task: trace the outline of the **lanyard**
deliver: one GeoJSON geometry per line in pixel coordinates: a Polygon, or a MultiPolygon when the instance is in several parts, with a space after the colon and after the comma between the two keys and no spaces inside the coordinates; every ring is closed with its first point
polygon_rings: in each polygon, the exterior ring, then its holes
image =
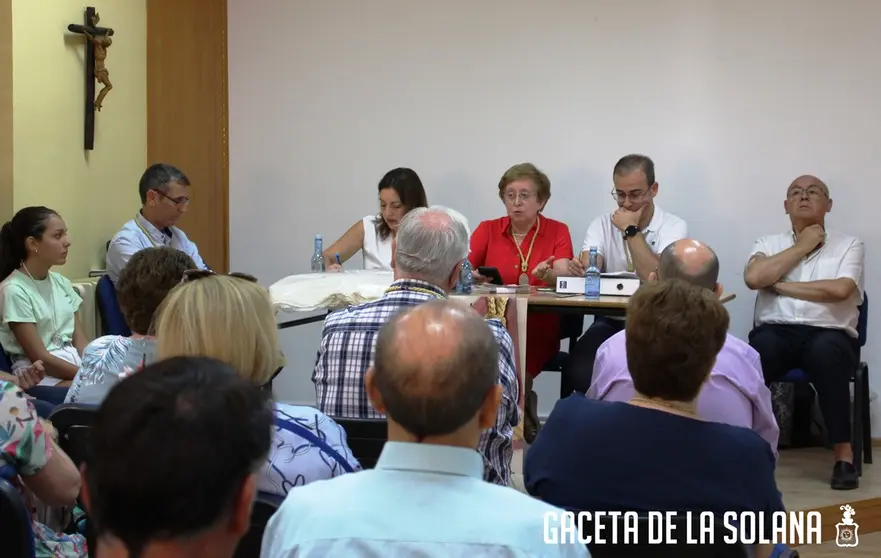
{"type": "Polygon", "coordinates": [[[138,227],[147,237],[153,247],[158,247],[165,246],[157,244],[155,240],[152,236],[140,222],[136,214],[135,222],[138,227]]]}
{"type": "Polygon", "coordinates": [[[536,229],[525,257],[524,256],[520,246],[514,236],[513,228],[510,228],[512,241],[513,241],[518,252],[521,262],[520,269],[521,267],[521,273],[527,273],[528,267],[528,261],[530,260],[533,250],[534,245],[540,229],[540,218],[537,218],[536,229]]]}

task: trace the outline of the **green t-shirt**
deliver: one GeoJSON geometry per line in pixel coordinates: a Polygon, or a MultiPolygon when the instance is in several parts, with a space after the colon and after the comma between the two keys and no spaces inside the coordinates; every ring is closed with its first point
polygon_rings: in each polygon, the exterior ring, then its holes
{"type": "Polygon", "coordinates": [[[51,271],[46,279],[35,280],[16,269],[0,285],[0,344],[11,357],[24,356],[24,352],[11,331],[9,323],[35,323],[38,334],[49,352],[53,352],[72,342],[75,325],[75,314],[83,301],[68,279],[57,273],[51,271]],[[55,341],[56,326],[61,339],[61,344],[55,341]],[[52,303],[54,298],[54,322],[52,303]]]}

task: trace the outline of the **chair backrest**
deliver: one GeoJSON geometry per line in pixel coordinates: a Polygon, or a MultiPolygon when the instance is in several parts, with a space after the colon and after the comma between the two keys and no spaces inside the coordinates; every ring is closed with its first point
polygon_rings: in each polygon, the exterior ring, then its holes
{"type": "MultiPolygon", "coordinates": [[[[561,325],[560,330],[560,339],[567,339],[580,337],[584,330],[584,316],[576,314],[564,314],[560,316],[561,325]]],[[[570,346],[570,352],[572,349],[570,346]]]]}
{"type": "Polygon", "coordinates": [[[270,518],[274,515],[283,500],[283,497],[271,494],[260,492],[256,497],[252,511],[250,529],[240,541],[233,558],[260,558],[263,535],[270,518]]]}
{"type": "Polygon", "coordinates": [[[102,324],[102,335],[111,335],[130,336],[132,332],[126,322],[119,305],[114,284],[110,279],[108,275],[103,275],[98,281],[96,289],[96,301],[102,324]]]}
{"type": "Polygon", "coordinates": [[[4,479],[0,478],[0,524],[3,532],[2,543],[4,557],[15,558],[35,558],[35,542],[30,513],[18,490],[9,482],[4,479]]]}
{"type": "Polygon", "coordinates": [[[61,448],[78,467],[86,460],[89,446],[89,433],[95,419],[98,407],[93,405],[69,404],[64,404],[55,408],[49,418],[58,433],[58,443],[61,448]]]}
{"type": "Polygon", "coordinates": [[[12,366],[11,362],[2,345],[0,345],[0,371],[11,372],[12,366]]]}
{"type": "Polygon", "coordinates": [[[337,418],[333,418],[346,432],[348,445],[354,456],[359,462],[363,469],[374,469],[388,436],[387,420],[383,419],[365,419],[337,418]]]}
{"type": "Polygon", "coordinates": [[[865,346],[867,339],[867,326],[868,322],[869,300],[867,292],[864,292],[863,300],[859,308],[859,315],[857,327],[859,346],[861,347],[865,346]]]}
{"type": "MultiPolygon", "coordinates": [[[[601,535],[605,540],[605,544],[588,543],[587,546],[593,558],[654,558],[658,556],[674,555],[678,558],[748,558],[747,548],[741,544],[727,544],[725,538],[731,536],[730,530],[720,522],[714,523],[712,543],[702,544],[688,544],[687,533],[687,517],[679,513],[673,521],[675,527],[673,531],[676,544],[649,544],[649,522],[652,521],[648,516],[640,515],[637,524],[638,536],[636,541],[625,539],[624,534],[628,522],[623,515],[616,518],[605,516],[599,521],[603,525],[601,535]],[[617,529],[617,544],[610,544],[613,531],[617,529]]],[[[580,528],[583,534],[594,538],[596,532],[593,522],[581,516],[580,528]]],[[[699,514],[694,514],[691,527],[692,537],[700,542],[702,532],[700,527],[699,514]]],[[[656,519],[652,531],[656,537],[665,535],[667,529],[658,526],[656,519]]]]}

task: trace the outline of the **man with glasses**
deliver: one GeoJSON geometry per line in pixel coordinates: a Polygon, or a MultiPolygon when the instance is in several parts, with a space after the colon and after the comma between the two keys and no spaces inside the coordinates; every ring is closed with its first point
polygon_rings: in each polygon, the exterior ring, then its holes
{"type": "MultiPolygon", "coordinates": [[[[661,209],[654,201],[659,189],[653,161],[645,155],[632,154],[620,158],[613,170],[613,187],[611,194],[619,207],[615,212],[597,217],[588,228],[580,257],[570,261],[568,272],[575,276],[583,276],[589,263],[589,250],[596,246],[598,253],[598,267],[604,273],[628,272],[636,274],[641,280],[648,280],[650,274],[658,269],[659,255],[668,245],[687,237],[687,225],[682,219],[661,209]]],[[[624,328],[624,319],[597,316],[589,328],[570,351],[570,357],[562,372],[560,396],[565,398],[574,391],[584,394],[590,386],[595,356],[600,345],[624,328]]]]}
{"type": "Polygon", "coordinates": [[[142,206],[140,212],[131,220],[127,222],[111,241],[106,254],[106,272],[115,285],[123,268],[133,254],[143,249],[153,247],[172,247],[188,254],[200,269],[208,269],[201,258],[196,245],[175,225],[187,210],[190,200],[189,195],[190,181],[178,168],[167,164],[154,164],[145,171],[139,182],[139,190],[142,206]]]}
{"type": "Polygon", "coordinates": [[[817,177],[806,175],[798,178],[789,186],[783,206],[792,224],[785,232],[762,237],[755,242],[744,273],[745,282],[750,289],[758,291],[754,320],[756,326],[749,335],[750,343],[760,355],[765,381],[769,383],[779,380],[793,369],[802,368],[816,390],[818,401],[834,452],[834,464],[831,482],[832,489],[846,490],[858,488],[859,476],[853,463],[850,416],[850,377],[857,364],[859,348],[857,326],[864,287],[864,243],[856,237],[825,229],[825,215],[833,208],[828,187],[817,177]]]}

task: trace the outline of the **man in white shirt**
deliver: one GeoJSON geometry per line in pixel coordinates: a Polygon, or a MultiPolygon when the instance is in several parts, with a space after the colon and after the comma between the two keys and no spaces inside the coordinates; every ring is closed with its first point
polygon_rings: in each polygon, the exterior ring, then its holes
{"type": "MultiPolygon", "coordinates": [[[[619,206],[615,212],[599,216],[589,225],[579,259],[570,260],[569,271],[573,276],[583,276],[589,261],[589,253],[592,246],[597,249],[597,266],[603,273],[632,272],[645,281],[659,266],[659,255],[668,245],[687,237],[687,225],[682,219],[661,209],[654,201],[659,189],[653,161],[645,155],[632,154],[619,159],[613,170],[614,187],[611,194],[619,206]]],[[[593,323],[570,351],[570,357],[562,372],[560,396],[565,398],[574,391],[585,393],[590,385],[595,355],[601,344],[624,328],[624,319],[596,316],[593,323]]]]}
{"type": "Polygon", "coordinates": [[[134,253],[146,248],[163,246],[175,248],[188,254],[200,269],[208,269],[200,256],[196,244],[188,239],[181,229],[174,226],[187,210],[190,200],[190,181],[178,168],[167,164],[154,164],[145,171],[139,182],[139,191],[142,204],[142,208],[135,218],[127,222],[111,241],[106,254],[106,272],[115,285],[122,269],[134,253]]]}
{"type": "Polygon", "coordinates": [[[817,177],[806,175],[796,179],[788,188],[784,208],[791,221],[791,228],[779,234],[764,236],[755,242],[744,273],[745,282],[749,288],[758,291],[755,313],[755,327],[749,335],[750,344],[760,353],[765,380],[769,383],[779,380],[793,369],[801,368],[813,384],[834,451],[834,464],[831,485],[833,489],[847,490],[857,488],[859,484],[851,443],[850,378],[858,362],[859,349],[857,326],[864,287],[864,244],[857,237],[825,229],[825,215],[833,208],[828,187],[817,177]]]}
{"type": "Polygon", "coordinates": [[[482,457],[476,450],[481,430],[494,427],[503,389],[499,382],[498,343],[486,322],[468,306],[449,300],[432,300],[401,311],[382,327],[376,343],[375,360],[365,378],[365,388],[374,407],[388,417],[388,438],[375,469],[298,487],[290,492],[266,528],[261,551],[262,558],[345,556],[419,556],[427,558],[469,558],[476,556],[589,557],[585,544],[545,544],[545,514],[558,514],[562,511],[513,489],[483,481],[482,457]]]}

